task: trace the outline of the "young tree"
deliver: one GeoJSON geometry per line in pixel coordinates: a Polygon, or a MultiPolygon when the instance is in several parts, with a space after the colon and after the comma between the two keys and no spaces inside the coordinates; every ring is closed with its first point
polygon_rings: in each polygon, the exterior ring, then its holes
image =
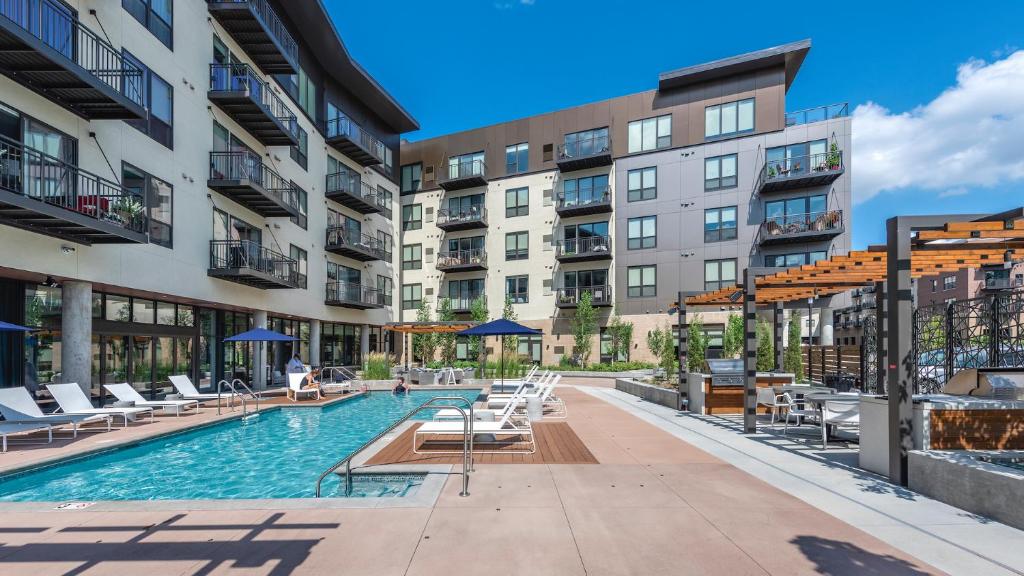
{"type": "Polygon", "coordinates": [[[670,376],[675,366],[675,337],[672,329],[668,325],[657,328],[649,332],[647,338],[647,344],[649,349],[654,356],[658,358],[659,367],[664,370],[666,377],[670,376]]]}
{"type": "Polygon", "coordinates": [[[632,347],[633,331],[633,323],[622,322],[621,318],[616,311],[612,317],[607,328],[607,332],[610,338],[609,347],[609,352],[613,362],[623,359],[628,361],[630,351],[632,347]]]}
{"type": "Polygon", "coordinates": [[[687,369],[692,372],[699,372],[704,370],[704,365],[708,344],[708,340],[703,327],[703,317],[698,313],[688,324],[687,349],[687,369]]]}
{"type": "Polygon", "coordinates": [[[735,358],[740,354],[743,349],[745,334],[745,329],[742,316],[738,314],[732,313],[728,317],[723,336],[723,358],[735,358]]]}
{"type": "MultiPolygon", "coordinates": [[[[440,349],[441,358],[445,366],[453,366],[456,360],[456,334],[449,332],[436,334],[435,337],[437,344],[440,349]]],[[[451,299],[444,297],[438,301],[437,317],[439,321],[451,321],[455,320],[455,315],[452,309],[451,299]]]]}
{"type": "Polygon", "coordinates": [[[800,314],[795,311],[791,316],[788,328],[787,337],[787,345],[784,355],[784,369],[786,372],[793,373],[795,377],[795,381],[802,381],[804,377],[802,353],[801,347],[802,343],[801,332],[802,332],[800,314]]]}
{"type": "MultiPolygon", "coordinates": [[[[517,315],[513,307],[513,303],[511,297],[506,294],[502,315],[503,320],[517,321],[518,319],[517,315]]],[[[516,354],[518,349],[518,338],[515,336],[506,336],[503,338],[504,346],[505,355],[516,354]]]]}
{"type": "MultiPolygon", "coordinates": [[[[413,351],[421,360],[421,362],[425,365],[434,359],[435,349],[435,334],[414,334],[412,341],[413,351]]],[[[431,321],[431,311],[429,303],[423,299],[417,311],[417,322],[427,322],[431,321]]]]}
{"type": "MultiPolygon", "coordinates": [[[[469,338],[469,354],[471,358],[476,358],[482,374],[483,367],[485,366],[485,356],[486,348],[485,343],[482,337],[474,336],[469,338]]],[[[482,295],[475,298],[471,304],[471,319],[476,322],[484,323],[489,320],[489,314],[485,298],[482,295]]]]}
{"type": "Polygon", "coordinates": [[[764,319],[758,321],[756,329],[757,343],[757,350],[756,369],[759,371],[770,371],[774,369],[774,347],[772,330],[771,325],[764,319]]]}
{"type": "Polygon", "coordinates": [[[588,363],[592,347],[592,336],[596,329],[596,311],[592,304],[592,297],[590,291],[583,291],[578,300],[578,304],[571,325],[574,337],[573,352],[574,359],[578,361],[580,366],[584,366],[588,363]]]}

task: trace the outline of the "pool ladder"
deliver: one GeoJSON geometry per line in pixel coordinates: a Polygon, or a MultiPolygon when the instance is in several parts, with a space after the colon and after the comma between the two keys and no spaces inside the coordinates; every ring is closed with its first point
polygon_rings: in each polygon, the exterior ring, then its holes
{"type": "Polygon", "coordinates": [[[249,386],[239,379],[235,379],[229,382],[227,379],[219,381],[217,388],[217,405],[218,415],[220,415],[222,405],[221,400],[223,388],[228,387],[232,393],[229,397],[229,407],[233,412],[234,406],[234,397],[237,396],[241,399],[242,407],[242,420],[248,419],[248,408],[245,395],[239,393],[236,387],[237,384],[242,387],[255,401],[255,410],[252,416],[258,416],[259,412],[259,404],[260,396],[253,391],[249,386]]]}
{"type": "Polygon", "coordinates": [[[450,397],[435,397],[413,409],[399,420],[324,471],[319,477],[316,485],[315,498],[321,498],[321,486],[324,479],[343,465],[345,466],[344,481],[346,497],[352,493],[351,461],[357,455],[367,448],[386,436],[422,410],[434,408],[453,408],[459,411],[465,425],[464,429],[469,431],[463,438],[462,489],[459,495],[464,497],[469,496],[468,487],[468,473],[473,470],[473,430],[474,412],[473,403],[465,398],[457,396],[450,397]],[[468,407],[468,413],[461,407],[443,404],[434,404],[439,401],[453,401],[465,403],[468,407]]]}

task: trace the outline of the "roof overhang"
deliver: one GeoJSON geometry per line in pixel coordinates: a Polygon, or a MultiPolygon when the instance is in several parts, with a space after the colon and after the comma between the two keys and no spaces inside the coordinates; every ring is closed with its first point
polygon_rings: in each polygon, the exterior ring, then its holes
{"type": "Polygon", "coordinates": [[[785,67],[785,85],[787,92],[811,47],[810,38],[799,41],[718,60],[666,72],[659,74],[659,91],[670,90],[748,72],[781,66],[785,67]]]}

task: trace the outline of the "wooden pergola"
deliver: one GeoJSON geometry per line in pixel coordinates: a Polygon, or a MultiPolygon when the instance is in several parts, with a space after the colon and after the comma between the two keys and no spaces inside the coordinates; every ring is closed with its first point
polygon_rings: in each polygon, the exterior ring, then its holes
{"type": "Polygon", "coordinates": [[[410,334],[436,334],[457,333],[475,326],[479,323],[477,322],[453,321],[430,321],[420,322],[390,322],[385,325],[386,329],[391,331],[398,332],[403,334],[403,351],[405,355],[406,363],[406,370],[409,370],[411,360],[412,352],[410,348],[408,339],[410,334]]]}
{"type": "MultiPolygon", "coordinates": [[[[1024,207],[989,215],[896,216],[887,220],[887,244],[831,257],[812,264],[787,269],[767,268],[748,268],[744,270],[742,285],[723,288],[679,299],[677,306],[680,316],[680,366],[684,366],[686,349],[685,310],[687,306],[728,306],[742,304],[744,309],[745,337],[744,355],[745,363],[744,428],[747,433],[756,432],[756,312],[758,304],[772,304],[774,309],[775,369],[782,368],[782,312],[784,304],[833,295],[857,288],[874,286],[879,333],[877,341],[877,380],[879,393],[888,393],[890,417],[890,479],[903,485],[907,484],[907,452],[913,448],[913,384],[917,361],[912,356],[913,279],[948,272],[1012,262],[1018,253],[1024,253],[1024,207]]],[[[686,375],[680,370],[680,397],[685,397],[686,375]]]]}

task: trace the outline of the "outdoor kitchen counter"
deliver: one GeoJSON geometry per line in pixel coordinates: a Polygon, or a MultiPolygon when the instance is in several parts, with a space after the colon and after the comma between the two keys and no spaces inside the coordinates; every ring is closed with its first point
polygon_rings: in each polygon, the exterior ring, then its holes
{"type": "MultiPolygon", "coordinates": [[[[715,375],[702,373],[688,373],[689,405],[691,411],[703,414],[742,414],[743,410],[744,384],[722,384],[712,383],[715,375]]],[[[767,387],[793,384],[795,376],[791,373],[771,372],[756,372],[756,387],[767,387]]],[[[758,407],[758,413],[765,413],[764,407],[758,407]]]]}

